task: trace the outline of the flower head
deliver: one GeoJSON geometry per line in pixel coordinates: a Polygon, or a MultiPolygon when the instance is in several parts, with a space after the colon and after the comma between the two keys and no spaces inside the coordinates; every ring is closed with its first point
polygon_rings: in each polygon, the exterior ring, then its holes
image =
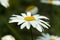
{"type": "Polygon", "coordinates": [[[2,4],[5,8],[9,7],[9,2],[8,4],[9,0],[0,0],[1,6],[2,4]]]}
{"type": "Polygon", "coordinates": [[[46,34],[44,34],[43,32],[42,37],[38,37],[37,40],[60,40],[60,37],[52,35],[46,34]]]}
{"type": "Polygon", "coordinates": [[[38,12],[38,8],[36,6],[32,5],[31,5],[27,7],[25,11],[27,12],[31,12],[32,14],[36,14],[38,12]]]}
{"type": "Polygon", "coordinates": [[[17,25],[20,25],[21,24],[21,29],[23,29],[25,26],[27,29],[30,29],[30,25],[32,25],[34,28],[36,28],[38,31],[42,32],[43,29],[43,27],[47,28],[48,29],[48,26],[50,26],[47,22],[43,21],[42,19],[49,19],[47,17],[36,14],[36,15],[31,15],[31,12],[27,12],[27,14],[24,13],[21,13],[21,15],[12,15],[13,17],[10,17],[9,23],[14,23],[14,22],[18,22],[18,24],[17,25]],[[22,15],[22,16],[21,16],[22,15]]]}
{"type": "Polygon", "coordinates": [[[60,1],[58,0],[41,0],[42,3],[47,3],[55,5],[60,5],[60,1]]]}
{"type": "Polygon", "coordinates": [[[0,39],[3,40],[15,40],[15,38],[11,35],[7,35],[5,36],[4,36],[0,39]]]}

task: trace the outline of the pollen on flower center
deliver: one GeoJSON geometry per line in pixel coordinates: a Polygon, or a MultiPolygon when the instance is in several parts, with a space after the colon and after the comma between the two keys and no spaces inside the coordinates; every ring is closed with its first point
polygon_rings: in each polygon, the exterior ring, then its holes
{"type": "Polygon", "coordinates": [[[27,21],[32,21],[36,19],[32,16],[28,16],[23,19],[27,21]]]}
{"type": "Polygon", "coordinates": [[[35,6],[33,5],[31,5],[27,7],[26,10],[27,11],[29,11],[35,8],[35,6]]]}
{"type": "Polygon", "coordinates": [[[53,0],[50,0],[50,3],[53,4],[53,0]]]}
{"type": "Polygon", "coordinates": [[[50,38],[50,40],[55,40],[55,38],[50,38]]]}

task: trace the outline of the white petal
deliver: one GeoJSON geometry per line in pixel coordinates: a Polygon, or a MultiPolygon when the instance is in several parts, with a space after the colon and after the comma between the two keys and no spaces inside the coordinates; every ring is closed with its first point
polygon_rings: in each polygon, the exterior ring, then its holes
{"type": "Polygon", "coordinates": [[[14,20],[18,20],[20,18],[12,17],[9,19],[14,20]]]}
{"type": "Polygon", "coordinates": [[[60,5],[60,0],[56,0],[58,1],[53,1],[53,4],[56,5],[60,5]]]}
{"type": "Polygon", "coordinates": [[[60,40],[60,37],[58,37],[57,40],[60,40]]]}
{"type": "Polygon", "coordinates": [[[9,7],[9,3],[7,2],[10,0],[0,0],[1,6],[2,4],[5,8],[9,7]]]}
{"type": "Polygon", "coordinates": [[[29,29],[30,29],[30,24],[27,22],[26,28],[29,29]]]}
{"type": "Polygon", "coordinates": [[[23,23],[25,21],[21,20],[20,20],[17,25],[19,25],[23,23]]]}
{"type": "Polygon", "coordinates": [[[37,21],[40,25],[48,29],[48,28],[49,27],[44,24],[38,21],[37,21]]]}
{"type": "Polygon", "coordinates": [[[41,17],[37,14],[32,16],[36,17],[34,18],[37,19],[39,18],[37,17],[41,17]]]}
{"type": "Polygon", "coordinates": [[[26,25],[26,23],[24,23],[21,25],[21,29],[23,29],[26,25]]]}
{"type": "Polygon", "coordinates": [[[42,20],[38,20],[41,22],[45,24],[50,27],[50,25],[46,22],[42,20]]]}
{"type": "Polygon", "coordinates": [[[31,25],[39,31],[40,31],[41,33],[43,28],[35,21],[29,23],[31,24],[31,25]]]}
{"type": "Polygon", "coordinates": [[[31,12],[27,12],[27,16],[31,16],[31,12]]]}
{"type": "Polygon", "coordinates": [[[24,18],[22,17],[10,17],[10,20],[22,20],[24,18]]]}
{"type": "MultiPolygon", "coordinates": [[[[52,0],[52,5],[60,5],[60,0],[52,0]]],[[[41,0],[42,4],[43,3],[51,4],[50,0],[41,0]]]]}
{"type": "Polygon", "coordinates": [[[10,17],[11,20],[16,19],[16,17],[10,17]]]}
{"type": "Polygon", "coordinates": [[[20,14],[24,17],[28,16],[24,13],[22,13],[20,14]]]}
{"type": "Polygon", "coordinates": [[[38,24],[37,23],[36,29],[41,32],[42,32],[43,28],[38,24]]]}
{"type": "Polygon", "coordinates": [[[11,17],[9,22],[11,23],[14,22],[19,22],[23,19],[22,18],[18,17],[11,17]]]}
{"type": "Polygon", "coordinates": [[[38,8],[36,7],[34,8],[30,11],[32,15],[34,15],[38,13],[38,8]]]}
{"type": "Polygon", "coordinates": [[[46,37],[50,37],[50,36],[47,32],[47,34],[42,33],[42,36],[46,37]]]}
{"type": "Polygon", "coordinates": [[[37,18],[41,15],[36,14],[36,15],[33,16],[37,18]]]}
{"type": "Polygon", "coordinates": [[[15,40],[15,38],[11,35],[6,35],[2,37],[1,40],[15,40]]]}
{"type": "Polygon", "coordinates": [[[19,16],[21,15],[17,15],[13,14],[12,16],[19,16]]]}
{"type": "Polygon", "coordinates": [[[19,20],[10,20],[9,23],[19,22],[19,20]]]}
{"type": "Polygon", "coordinates": [[[37,27],[36,22],[35,21],[31,21],[30,23],[34,28],[37,27]]]}
{"type": "Polygon", "coordinates": [[[44,19],[48,19],[48,20],[50,19],[44,16],[40,16],[37,18],[44,19]]]}
{"type": "Polygon", "coordinates": [[[12,20],[14,19],[15,21],[17,19],[18,20],[23,19],[23,17],[18,15],[11,15],[14,16],[9,18],[12,20]]]}
{"type": "Polygon", "coordinates": [[[13,14],[12,16],[18,17],[22,17],[23,16],[13,14]]]}

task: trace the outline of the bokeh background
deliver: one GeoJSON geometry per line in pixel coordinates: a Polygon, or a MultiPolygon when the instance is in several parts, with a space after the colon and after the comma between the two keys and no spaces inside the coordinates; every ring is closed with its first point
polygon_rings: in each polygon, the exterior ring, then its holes
{"type": "Polygon", "coordinates": [[[23,30],[21,30],[19,25],[18,27],[16,23],[9,24],[9,22],[8,24],[9,18],[10,18],[12,14],[18,14],[18,16],[21,12],[25,12],[26,7],[30,5],[34,5],[38,7],[39,11],[38,14],[44,15],[50,18],[49,22],[50,22],[51,27],[48,29],[46,29],[42,32],[52,34],[59,36],[60,36],[60,6],[48,4],[42,3],[41,4],[40,0],[9,0],[9,2],[10,6],[7,8],[3,7],[0,3],[0,38],[6,35],[10,35],[9,34],[14,36],[16,39],[17,40],[32,40],[32,38],[35,40],[36,40],[37,37],[41,35],[41,32],[38,31],[32,27],[31,26],[32,32],[31,30],[27,30],[25,27],[23,30]]]}

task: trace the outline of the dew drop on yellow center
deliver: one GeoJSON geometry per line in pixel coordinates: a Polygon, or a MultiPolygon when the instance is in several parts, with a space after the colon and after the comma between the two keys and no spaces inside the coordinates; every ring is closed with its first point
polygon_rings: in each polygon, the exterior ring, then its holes
{"type": "Polygon", "coordinates": [[[53,0],[50,0],[50,4],[53,4],[53,0]]]}
{"type": "Polygon", "coordinates": [[[50,40],[55,40],[55,38],[50,38],[50,40]]]}
{"type": "Polygon", "coordinates": [[[36,19],[32,16],[27,16],[29,17],[25,17],[24,20],[28,21],[32,21],[36,19]]]}
{"type": "Polygon", "coordinates": [[[26,10],[27,11],[29,11],[35,8],[35,6],[33,5],[31,5],[27,7],[26,10]]]}

